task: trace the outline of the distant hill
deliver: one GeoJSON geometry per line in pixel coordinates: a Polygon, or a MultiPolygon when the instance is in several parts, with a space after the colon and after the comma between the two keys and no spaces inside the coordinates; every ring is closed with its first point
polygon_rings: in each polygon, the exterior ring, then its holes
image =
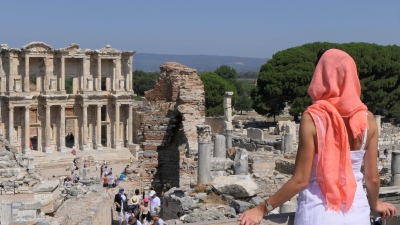
{"type": "Polygon", "coordinates": [[[142,53],[138,53],[133,56],[133,70],[142,70],[148,72],[159,71],[159,66],[166,62],[177,62],[182,64],[188,67],[197,69],[198,72],[213,71],[222,65],[227,65],[233,68],[238,72],[256,71],[257,72],[259,71],[261,66],[269,59],[267,58],[255,58],[243,57],[225,56],[203,55],[176,55],[158,54],[142,53]]]}

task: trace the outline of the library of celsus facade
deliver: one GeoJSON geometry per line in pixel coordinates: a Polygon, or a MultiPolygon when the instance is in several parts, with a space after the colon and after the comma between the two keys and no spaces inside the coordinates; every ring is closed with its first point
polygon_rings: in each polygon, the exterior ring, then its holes
{"type": "Polygon", "coordinates": [[[31,142],[34,150],[50,153],[57,151],[65,152],[74,145],[79,149],[85,151],[90,149],[101,150],[105,147],[116,148],[129,147],[133,142],[133,101],[134,95],[132,80],[132,57],[135,51],[119,51],[107,45],[99,50],[81,49],[78,44],[72,44],[66,48],[54,49],[48,44],[40,42],[32,42],[21,48],[10,48],[5,44],[1,44],[0,77],[0,98],[1,104],[0,117],[0,136],[7,138],[17,149],[19,153],[31,154],[31,142]]]}

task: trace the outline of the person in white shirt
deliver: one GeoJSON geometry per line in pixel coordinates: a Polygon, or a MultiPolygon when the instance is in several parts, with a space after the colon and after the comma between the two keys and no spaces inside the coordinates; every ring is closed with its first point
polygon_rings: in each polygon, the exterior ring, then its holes
{"type": "Polygon", "coordinates": [[[160,213],[158,212],[160,211],[156,212],[157,207],[159,210],[160,204],[161,206],[160,199],[156,196],[156,192],[153,190],[152,190],[149,195],[150,197],[150,213],[160,213]]]}

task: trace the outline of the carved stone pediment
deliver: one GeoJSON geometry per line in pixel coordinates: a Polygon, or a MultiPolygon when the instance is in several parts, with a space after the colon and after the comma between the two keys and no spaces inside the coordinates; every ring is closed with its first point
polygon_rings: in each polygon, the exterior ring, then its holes
{"type": "Polygon", "coordinates": [[[101,53],[122,53],[121,51],[111,47],[110,45],[106,45],[105,47],[98,50],[97,51],[101,53]]]}
{"type": "Polygon", "coordinates": [[[53,50],[52,46],[49,45],[43,42],[32,42],[24,46],[23,47],[22,49],[26,51],[26,50],[31,51],[43,52],[44,51],[51,51],[53,50]]]}
{"type": "Polygon", "coordinates": [[[73,43],[67,47],[58,49],[63,52],[67,52],[72,55],[73,54],[82,54],[85,52],[81,49],[80,48],[79,44],[75,43],[73,43]]]}

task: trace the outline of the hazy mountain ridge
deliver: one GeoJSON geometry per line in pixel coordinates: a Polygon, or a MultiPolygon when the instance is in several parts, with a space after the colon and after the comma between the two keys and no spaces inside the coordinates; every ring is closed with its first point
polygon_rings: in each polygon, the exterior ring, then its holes
{"type": "Polygon", "coordinates": [[[267,58],[256,58],[244,57],[226,56],[204,55],[174,55],[162,54],[140,53],[136,53],[133,58],[133,70],[142,70],[147,72],[154,71],[159,71],[159,66],[166,62],[177,62],[182,64],[191,68],[196,68],[200,72],[209,71],[213,71],[222,65],[227,65],[233,68],[238,72],[259,71],[261,66],[269,59],[267,58]]]}

